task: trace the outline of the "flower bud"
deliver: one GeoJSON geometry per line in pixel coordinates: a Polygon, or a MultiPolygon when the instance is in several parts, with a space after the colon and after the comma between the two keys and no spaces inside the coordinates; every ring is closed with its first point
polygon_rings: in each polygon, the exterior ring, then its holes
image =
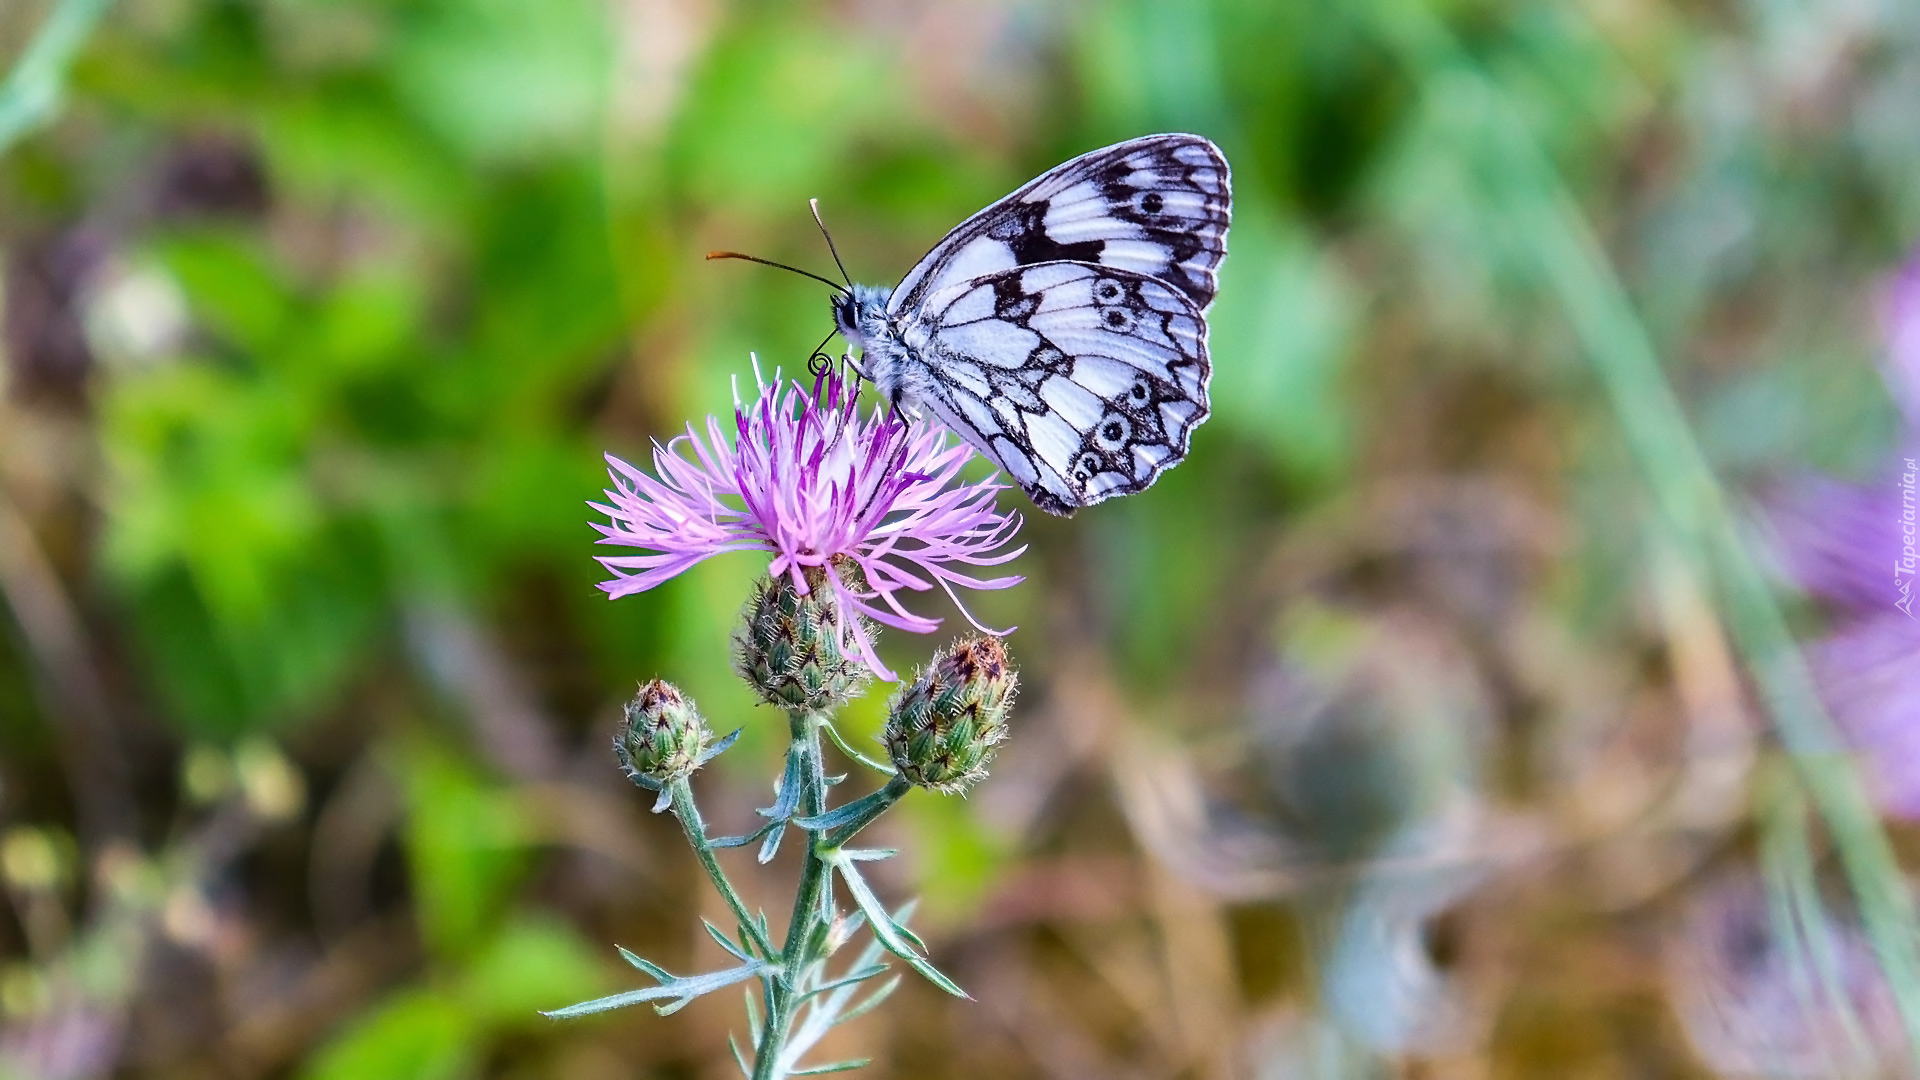
{"type": "Polygon", "coordinates": [[[693,772],[709,742],[709,733],[693,702],[671,684],[657,679],[641,686],[635,698],[624,706],[624,721],[614,743],[615,754],[627,775],[644,786],[655,787],[684,778],[693,772]]]}
{"type": "Polygon", "coordinates": [[[743,609],[743,624],[735,635],[735,669],[763,701],[793,711],[826,711],[842,705],[862,687],[869,674],[857,658],[843,655],[834,622],[836,602],[824,568],[808,567],[804,572],[810,591],[802,596],[789,575],[761,578],[743,609]]]}
{"type": "Polygon", "coordinates": [[[961,792],[984,777],[996,745],[1006,737],[1006,726],[1017,684],[1017,674],[1011,666],[1000,638],[978,637],[957,641],[949,650],[942,650],[891,700],[883,740],[900,775],[913,784],[948,794],[961,792]]]}

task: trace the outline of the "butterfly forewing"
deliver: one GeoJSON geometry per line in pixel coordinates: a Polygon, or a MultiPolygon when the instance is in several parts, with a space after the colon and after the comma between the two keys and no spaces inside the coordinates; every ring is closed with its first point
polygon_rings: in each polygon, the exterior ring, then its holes
{"type": "Polygon", "coordinates": [[[1206,325],[1202,313],[1183,291],[1148,275],[1081,262],[1057,261],[989,272],[932,294],[905,324],[903,342],[925,361],[932,377],[919,402],[996,461],[1042,509],[1058,514],[1142,489],[1185,456],[1192,431],[1208,415],[1206,325]]]}
{"type": "Polygon", "coordinates": [[[1159,279],[1185,296],[1202,313],[1213,301],[1230,218],[1230,173],[1223,155],[1208,139],[1186,134],[1159,134],[1135,139],[1085,154],[1051,170],[956,227],[920,261],[892,294],[889,312],[907,313],[933,296],[995,271],[1052,261],[1086,262],[1159,279]]]}

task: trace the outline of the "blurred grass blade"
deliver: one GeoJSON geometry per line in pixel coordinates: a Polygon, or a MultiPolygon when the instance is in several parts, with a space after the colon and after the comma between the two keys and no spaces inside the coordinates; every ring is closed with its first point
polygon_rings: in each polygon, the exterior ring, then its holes
{"type": "Polygon", "coordinates": [[[1847,983],[1836,928],[1820,898],[1817,870],[1809,834],[1808,810],[1804,792],[1785,776],[1768,775],[1763,783],[1761,853],[1765,877],[1769,915],[1775,939],[1789,962],[1793,994],[1804,1016],[1821,1018],[1832,1023],[1847,1042],[1853,1056],[1847,1063],[1876,1074],[1880,1068],[1874,1047],[1862,1025],[1855,995],[1847,983]]]}
{"type": "Polygon", "coordinates": [[[1920,1054],[1920,924],[1893,852],[1847,757],[1835,725],[1816,695],[1812,676],[1760,566],[1743,542],[1732,510],[1659,363],[1655,347],[1596,237],[1524,118],[1498,85],[1468,56],[1433,12],[1420,3],[1384,0],[1375,6],[1378,27],[1435,100],[1443,94],[1453,108],[1475,107],[1485,136],[1462,151],[1484,154],[1472,163],[1526,243],[1597,375],[1664,518],[1698,574],[1717,583],[1724,616],[1795,770],[1834,840],[1876,955],[1889,978],[1911,1044],[1920,1054]]]}
{"type": "Polygon", "coordinates": [[[0,153],[4,153],[20,138],[51,120],[61,103],[65,78],[72,60],[108,6],[111,0],[60,0],[0,87],[0,153]]]}

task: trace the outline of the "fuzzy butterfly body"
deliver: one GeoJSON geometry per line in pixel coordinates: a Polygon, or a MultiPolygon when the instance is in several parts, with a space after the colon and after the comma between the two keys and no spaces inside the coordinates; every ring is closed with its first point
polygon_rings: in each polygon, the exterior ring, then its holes
{"type": "Polygon", "coordinates": [[[1194,135],[1160,133],[1085,154],[1048,171],[951,230],[892,290],[856,285],[833,302],[837,327],[862,352],[861,371],[894,406],[926,411],[960,434],[1017,481],[1037,506],[1056,515],[1145,488],[1186,455],[1192,432],[1209,414],[1206,310],[1213,300],[1230,217],[1230,173],[1225,159],[1210,141],[1194,135]]]}

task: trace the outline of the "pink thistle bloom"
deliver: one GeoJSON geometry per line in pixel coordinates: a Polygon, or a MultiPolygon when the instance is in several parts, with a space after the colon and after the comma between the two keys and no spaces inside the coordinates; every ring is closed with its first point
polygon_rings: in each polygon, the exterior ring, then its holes
{"type": "Polygon", "coordinates": [[[895,677],[879,660],[859,616],[914,633],[932,632],[940,621],[911,613],[900,603],[900,590],[926,591],[938,584],[979,628],[953,589],[996,590],[1020,583],[1019,575],[981,580],[958,568],[1001,565],[1026,549],[1003,550],[1022,524],[1016,512],[999,513],[994,495],[1007,487],[994,477],[972,484],[957,477],[974,452],[966,443],[951,442],[945,429],[907,421],[899,412],[859,414],[857,386],[838,368],[819,378],[810,391],[798,381],[765,383],[756,369],[759,396],[746,406],[736,401],[736,437],[730,444],[717,417],[708,417],[705,440],[695,428],[654,449],[655,477],[610,454],[608,502],[588,504],[609,517],[598,543],[643,549],[645,554],[597,557],[614,576],[599,587],[615,598],[651,589],[709,557],[732,551],[771,551],[768,575],[788,574],[801,594],[810,591],[805,571],[844,559],[862,572],[854,582],[831,570],[823,576],[833,589],[842,644],[883,678],[895,677]]]}

